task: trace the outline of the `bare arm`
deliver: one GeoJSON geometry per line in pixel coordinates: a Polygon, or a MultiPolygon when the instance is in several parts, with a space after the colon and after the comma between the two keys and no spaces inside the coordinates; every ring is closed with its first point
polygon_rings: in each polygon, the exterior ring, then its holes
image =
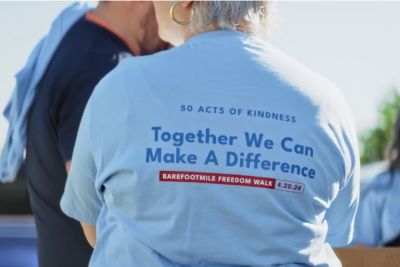
{"type": "Polygon", "coordinates": [[[66,169],[68,175],[70,168],[71,164],[71,160],[70,160],[66,162],[66,169]]]}
{"type": "Polygon", "coordinates": [[[93,224],[89,224],[82,222],[81,221],[81,225],[86,238],[91,247],[93,247],[94,248],[96,244],[96,226],[93,224]]]}

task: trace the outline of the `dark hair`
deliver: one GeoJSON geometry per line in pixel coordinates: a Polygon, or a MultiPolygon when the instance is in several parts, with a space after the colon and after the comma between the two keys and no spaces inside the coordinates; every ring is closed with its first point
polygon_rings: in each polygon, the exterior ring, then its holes
{"type": "Polygon", "coordinates": [[[391,140],[390,141],[386,150],[386,157],[389,162],[389,170],[393,175],[394,171],[400,168],[400,111],[398,111],[396,119],[393,127],[391,140]]]}

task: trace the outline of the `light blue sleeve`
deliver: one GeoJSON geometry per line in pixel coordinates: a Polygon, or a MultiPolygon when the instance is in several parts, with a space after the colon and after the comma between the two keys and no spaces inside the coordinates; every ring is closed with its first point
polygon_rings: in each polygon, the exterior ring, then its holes
{"type": "Polygon", "coordinates": [[[93,224],[95,224],[103,202],[100,199],[95,187],[96,167],[93,152],[92,138],[90,134],[91,126],[91,101],[89,101],[82,118],[79,129],[74,149],[70,171],[67,180],[64,192],[61,201],[61,208],[66,215],[82,222],[93,224]]]}
{"type": "Polygon", "coordinates": [[[359,171],[356,171],[344,186],[339,189],[339,192],[336,198],[332,203],[330,207],[327,212],[328,227],[328,231],[327,240],[331,245],[333,247],[339,247],[346,246],[350,243],[353,238],[353,233],[355,217],[357,210],[359,198],[359,171]]]}
{"type": "Polygon", "coordinates": [[[340,247],[349,245],[353,239],[355,218],[359,202],[360,186],[360,163],[357,137],[354,122],[352,119],[350,111],[346,114],[345,112],[346,121],[343,127],[340,131],[339,140],[341,152],[343,156],[344,172],[343,179],[339,181],[339,190],[336,198],[332,200],[331,205],[327,211],[326,218],[328,222],[328,229],[327,240],[331,245],[333,247],[340,247]]]}
{"type": "MultiPolygon", "coordinates": [[[[126,116],[129,105],[129,100],[126,94],[124,85],[119,84],[131,73],[120,72],[120,68],[124,62],[121,62],[117,67],[103,78],[96,86],[89,100],[82,117],[72,157],[71,168],[67,180],[63,196],[61,200],[61,208],[65,214],[82,222],[95,224],[104,203],[101,189],[103,181],[99,177],[103,174],[108,172],[104,170],[111,164],[108,159],[114,156],[114,148],[118,146],[125,146],[120,141],[120,135],[125,133],[123,130],[126,125],[126,116]],[[117,108],[107,108],[109,107],[119,107],[117,108]],[[103,162],[109,162],[104,165],[103,162]]],[[[135,79],[135,86],[139,82],[135,79]]]]}

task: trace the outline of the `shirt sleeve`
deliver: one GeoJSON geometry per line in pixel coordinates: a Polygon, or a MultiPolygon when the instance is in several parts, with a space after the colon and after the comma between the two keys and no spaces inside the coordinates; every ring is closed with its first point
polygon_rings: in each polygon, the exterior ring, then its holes
{"type": "Polygon", "coordinates": [[[359,198],[359,168],[357,168],[349,179],[347,183],[339,189],[337,197],[335,198],[327,212],[328,227],[328,231],[327,240],[331,245],[333,247],[339,247],[346,246],[350,243],[353,238],[353,233],[355,217],[357,210],[359,198]]]}
{"type": "Polygon", "coordinates": [[[95,187],[95,180],[97,172],[94,156],[92,141],[90,132],[91,122],[91,106],[89,102],[81,121],[72,160],[71,168],[67,180],[64,192],[61,201],[61,208],[65,214],[79,221],[92,224],[95,224],[99,213],[103,204],[95,187]]]}
{"type": "Polygon", "coordinates": [[[83,113],[88,100],[97,84],[101,79],[104,76],[112,69],[110,65],[103,68],[99,68],[93,67],[91,71],[81,71],[67,86],[60,98],[59,102],[57,103],[56,112],[56,118],[57,126],[56,124],[58,139],[58,144],[62,157],[65,162],[71,160],[74,146],[78,130],[83,113]]]}
{"type": "Polygon", "coordinates": [[[355,218],[359,202],[360,180],[360,163],[357,137],[355,129],[354,121],[349,110],[345,116],[346,120],[338,134],[338,140],[343,160],[343,177],[338,183],[338,192],[336,196],[332,201],[330,206],[327,211],[326,217],[328,224],[328,229],[327,240],[331,245],[333,247],[338,247],[347,246],[351,242],[353,238],[355,218]]]}
{"type": "Polygon", "coordinates": [[[95,224],[102,208],[104,204],[103,194],[106,189],[104,183],[109,177],[109,173],[104,169],[112,165],[108,159],[114,156],[114,150],[116,146],[121,145],[120,140],[120,134],[124,134],[123,127],[126,123],[125,117],[129,104],[124,87],[119,83],[126,74],[120,74],[114,70],[103,78],[96,87],[91,95],[84,112],[80,125],[72,157],[71,167],[61,201],[61,208],[65,214],[79,221],[92,224],[95,224]]]}

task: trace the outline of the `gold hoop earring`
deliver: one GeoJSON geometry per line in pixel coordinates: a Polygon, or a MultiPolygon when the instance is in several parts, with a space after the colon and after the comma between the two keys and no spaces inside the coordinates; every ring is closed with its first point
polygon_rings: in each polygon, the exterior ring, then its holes
{"type": "Polygon", "coordinates": [[[182,21],[178,20],[175,16],[175,9],[181,2],[179,1],[177,1],[171,6],[169,14],[171,19],[176,23],[180,25],[188,25],[190,23],[193,16],[193,8],[191,9],[191,13],[190,18],[186,21],[182,21]]]}

